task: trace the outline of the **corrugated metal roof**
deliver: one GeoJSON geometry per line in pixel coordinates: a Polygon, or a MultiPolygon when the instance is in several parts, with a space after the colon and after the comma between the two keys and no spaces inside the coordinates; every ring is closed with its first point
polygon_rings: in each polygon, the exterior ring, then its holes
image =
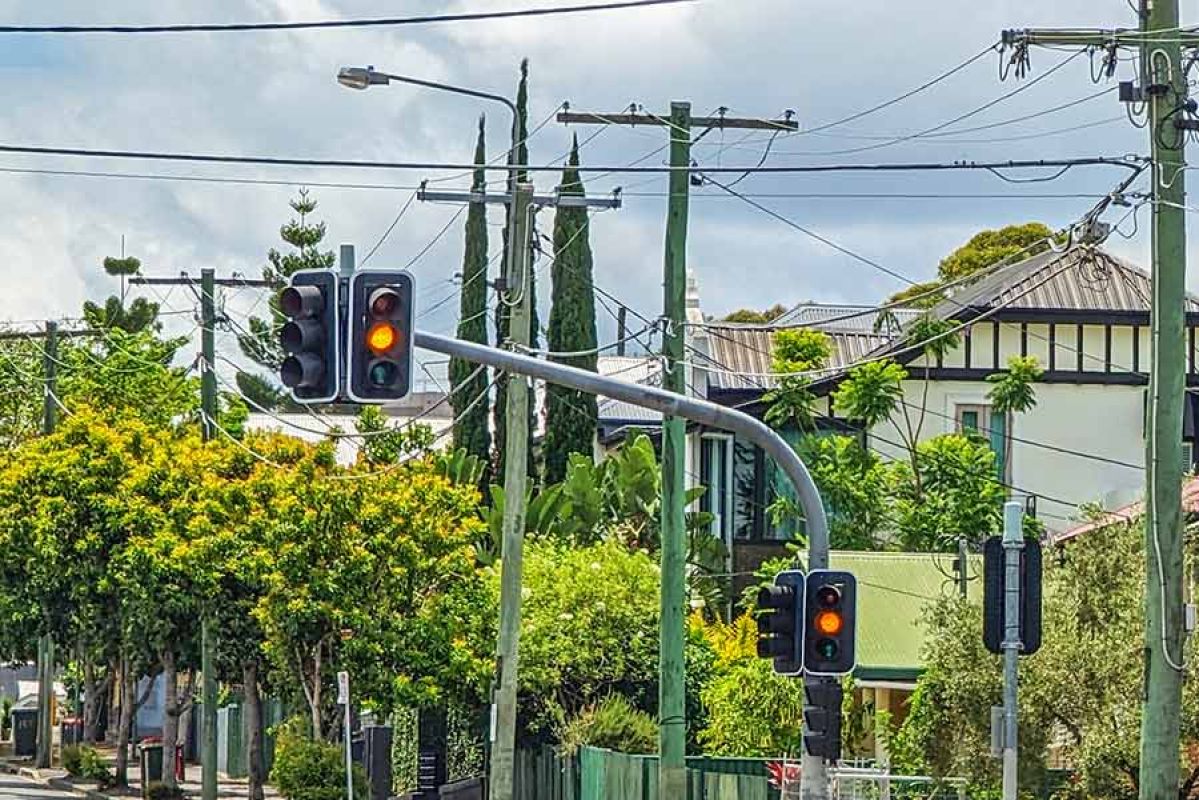
{"type": "MultiPolygon", "coordinates": [[[[762,376],[773,371],[772,354],[773,339],[777,330],[795,327],[789,326],[772,329],[755,326],[741,326],[729,323],[721,325],[709,324],[706,328],[711,355],[710,364],[705,365],[703,356],[696,354],[693,361],[699,370],[710,365],[709,384],[715,390],[764,389],[772,388],[778,383],[775,379],[762,376]],[[757,374],[753,376],[726,374],[730,372],[757,374]]],[[[829,372],[833,373],[865,357],[868,353],[889,343],[890,338],[880,334],[830,330],[825,332],[832,345],[832,353],[826,365],[829,372]]]]}
{"type": "MultiPolygon", "coordinates": [[[[827,331],[845,331],[867,333],[873,333],[881,313],[876,307],[810,303],[798,306],[775,321],[776,325],[792,325],[798,327],[814,327],[827,331]]],[[[894,308],[889,312],[900,325],[918,317],[924,312],[918,309],[894,308]]]]}
{"type": "MultiPolygon", "coordinates": [[[[1098,248],[1077,246],[1060,253],[1049,251],[995,271],[975,283],[962,287],[933,309],[934,315],[949,319],[965,307],[985,309],[998,307],[1029,310],[1061,310],[1131,312],[1149,312],[1152,278],[1143,270],[1098,248]]],[[[1187,295],[1187,311],[1199,311],[1199,300],[1187,295]]]]}
{"type": "MultiPolygon", "coordinates": [[[[658,358],[647,356],[601,356],[598,360],[597,368],[601,374],[627,382],[655,386],[661,385],[661,366],[658,358]]],[[[659,423],[662,417],[659,412],[609,398],[600,398],[598,409],[600,423],[659,423]]]]}

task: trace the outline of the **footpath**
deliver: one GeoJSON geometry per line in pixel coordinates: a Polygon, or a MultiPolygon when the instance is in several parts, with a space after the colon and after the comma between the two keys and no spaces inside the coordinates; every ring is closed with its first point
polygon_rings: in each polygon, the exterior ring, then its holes
{"type": "MultiPolygon", "coordinates": [[[[140,766],[135,757],[130,759],[128,774],[130,786],[125,789],[101,789],[97,782],[73,778],[60,768],[40,769],[33,768],[31,759],[19,759],[7,754],[0,754],[0,771],[29,778],[58,791],[69,791],[89,800],[125,800],[142,797],[140,766]]],[[[247,781],[243,778],[231,778],[222,774],[218,776],[218,798],[245,798],[247,794],[247,781]]],[[[199,796],[201,792],[201,768],[197,765],[187,765],[180,786],[188,796],[199,796]]],[[[98,750],[105,756],[111,770],[115,761],[115,749],[99,746],[98,750]]],[[[265,789],[266,800],[280,800],[281,796],[269,784],[265,789]]]]}

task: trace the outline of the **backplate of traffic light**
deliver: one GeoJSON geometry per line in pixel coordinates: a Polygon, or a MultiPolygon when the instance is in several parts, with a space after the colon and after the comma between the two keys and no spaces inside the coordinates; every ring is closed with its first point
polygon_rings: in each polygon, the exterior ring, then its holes
{"type": "Polygon", "coordinates": [[[817,569],[807,574],[803,621],[803,669],[806,674],[820,676],[839,676],[851,673],[856,665],[856,579],[852,574],[844,571],[817,569]]]}
{"type": "Polygon", "coordinates": [[[364,271],[353,274],[349,286],[347,359],[348,395],[353,401],[364,403],[375,403],[403,398],[411,390],[413,355],[413,278],[407,271],[364,271]]]}
{"type": "MultiPolygon", "coordinates": [[[[1020,552],[1019,569],[1019,627],[1021,643],[1020,655],[1031,655],[1040,649],[1042,638],[1042,547],[1037,539],[1025,539],[1020,552]]],[[[1001,654],[1006,625],[1005,582],[1005,550],[1002,537],[993,535],[984,542],[984,645],[992,653],[1001,654]]]]}
{"type": "Polygon", "coordinates": [[[279,331],[279,342],[286,354],[280,366],[279,377],[297,402],[314,403],[334,402],[339,394],[341,359],[339,308],[339,282],[337,274],[330,270],[302,270],[292,274],[289,283],[277,296],[279,310],[287,320],[279,331]]]}
{"type": "Polygon", "coordinates": [[[773,670],[778,674],[797,675],[802,672],[802,631],[799,626],[804,602],[804,572],[797,570],[785,570],[777,574],[772,585],[762,587],[759,591],[757,600],[758,612],[757,622],[759,635],[756,651],[760,657],[773,659],[773,670]]]}

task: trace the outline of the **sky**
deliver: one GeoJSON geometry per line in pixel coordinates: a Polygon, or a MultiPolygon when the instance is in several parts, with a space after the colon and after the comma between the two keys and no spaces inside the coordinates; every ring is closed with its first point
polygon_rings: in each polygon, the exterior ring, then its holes
{"type": "MultiPolygon", "coordinates": [[[[980,53],[1006,28],[1134,26],[1127,0],[904,2],[811,3],[792,0],[699,0],[693,4],[532,19],[347,30],[142,35],[6,36],[0,44],[0,144],[388,161],[470,162],[478,114],[487,112],[489,157],[507,148],[507,112],[499,105],[398,84],[355,93],[333,79],[342,65],[361,65],[503,94],[514,94],[521,58],[530,59],[530,128],[548,120],[529,140],[531,164],[561,165],[575,133],[583,140],[583,165],[628,165],[667,143],[663,128],[565,127],[551,119],[565,101],[578,111],[619,111],[634,103],[664,115],[673,101],[689,101],[697,115],[725,107],[730,115],[769,118],[793,110],[802,131],[777,137],[765,154],[769,134],[713,131],[694,150],[702,166],[775,165],[980,161],[1144,154],[1148,135],[1129,122],[1113,91],[1067,109],[1010,124],[960,132],[1044,111],[1116,85],[1093,85],[1087,56],[1078,56],[1043,80],[945,129],[944,136],[887,144],[885,139],[919,132],[966,114],[1043,75],[1073,53],[1034,49],[1029,76],[1000,82],[997,56],[991,53],[929,90],[848,124],[810,133],[804,131],[891,99],[980,53]]],[[[470,177],[451,171],[403,171],[224,166],[0,154],[0,320],[21,321],[78,315],[81,303],[116,291],[100,262],[124,248],[153,276],[200,270],[257,277],[299,186],[310,186],[331,249],[352,243],[373,267],[408,267],[417,277],[419,325],[434,332],[452,332],[458,308],[453,276],[461,270],[464,220],[453,206],[415,202],[379,243],[422,179],[450,189],[468,189],[470,177]],[[28,173],[19,170],[79,171],[278,182],[259,185],[28,173]]],[[[1078,218],[1125,175],[1118,167],[1078,167],[1053,180],[1016,184],[986,172],[746,176],[736,189],[813,232],[917,282],[934,276],[938,260],[981,229],[1036,220],[1058,227],[1078,218]]],[[[907,285],[708,185],[693,191],[687,256],[706,314],[809,301],[873,304],[907,285]]],[[[212,0],[184,4],[127,0],[0,0],[2,24],[131,24],[339,19],[580,4],[580,0],[212,0]]],[[[591,232],[596,284],[647,318],[661,313],[665,175],[584,174],[591,194],[623,188],[624,208],[594,214],[591,232]]],[[[1147,209],[1124,224],[1108,246],[1141,265],[1148,262],[1147,209]]],[[[234,320],[263,310],[264,292],[233,288],[225,299],[234,320]]],[[[145,291],[169,310],[185,312],[195,304],[186,289],[145,291]]],[[[542,258],[538,272],[544,321],[550,262],[542,258]]],[[[1050,178],[1054,170],[1003,173],[1010,181],[1050,178]]],[[[492,209],[491,252],[500,248],[501,211],[492,209]]],[[[535,176],[538,192],[551,192],[559,177],[553,171],[535,176]]],[[[601,342],[614,338],[614,322],[600,309],[601,342]]],[[[551,233],[552,210],[538,214],[539,229],[551,233]]],[[[231,334],[217,343],[232,358],[238,357],[231,334]]],[[[180,312],[170,323],[186,330],[189,315],[180,312]]],[[[1118,79],[1132,78],[1132,62],[1121,64],[1118,79]]],[[[662,164],[663,152],[640,163],[662,164]]]]}

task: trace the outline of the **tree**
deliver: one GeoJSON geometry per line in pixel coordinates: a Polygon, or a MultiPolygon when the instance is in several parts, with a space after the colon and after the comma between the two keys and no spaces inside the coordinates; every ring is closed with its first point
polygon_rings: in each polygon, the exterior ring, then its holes
{"type": "MultiPolygon", "coordinates": [[[[1043,645],[1038,653],[1021,659],[1019,707],[1021,783],[1031,791],[1045,769],[1046,747],[1053,738],[1063,745],[1056,756],[1077,771],[1071,796],[1130,800],[1137,796],[1144,636],[1141,609],[1144,602],[1143,520],[1111,525],[1072,540],[1059,559],[1045,559],[1043,645]]],[[[948,596],[930,605],[926,618],[927,634],[923,655],[926,666],[906,721],[892,734],[889,749],[896,767],[939,775],[964,774],[984,787],[998,787],[998,763],[988,757],[990,707],[1000,702],[1002,686],[1001,658],[985,652],[979,634],[982,612],[979,604],[948,596]]],[[[1180,759],[1184,767],[1178,800],[1192,799],[1199,777],[1199,688],[1193,680],[1184,682],[1180,759]]],[[[1187,643],[1186,661],[1199,657],[1193,636],[1187,643]]]]}
{"type": "Polygon", "coordinates": [[[131,334],[148,329],[155,331],[160,329],[158,318],[160,306],[143,298],[136,298],[127,308],[126,303],[126,278],[140,272],[141,262],[136,257],[120,257],[106,257],[102,263],[107,275],[119,276],[121,285],[119,296],[109,296],[102,306],[87,300],[83,306],[83,316],[89,325],[100,329],[119,328],[131,334]]]}
{"type": "MultiPolygon", "coordinates": [[[[320,251],[320,246],[326,234],[325,223],[311,223],[308,218],[317,208],[317,201],[302,187],[297,196],[288,203],[298,217],[290,220],[280,228],[280,237],[294,250],[284,253],[272,247],[268,253],[268,264],[263,268],[262,275],[272,293],[269,301],[270,319],[255,317],[249,319],[249,330],[238,336],[239,345],[243,353],[256,363],[276,374],[283,360],[284,355],[276,333],[286,320],[279,309],[276,292],[285,286],[292,274],[303,269],[331,269],[337,260],[333,251],[320,251]]],[[[270,379],[242,379],[239,375],[238,387],[250,388],[255,395],[250,399],[268,409],[274,407],[268,404],[276,397],[261,384],[273,385],[270,379]]]]}
{"type": "MultiPolygon", "coordinates": [[[[597,368],[597,339],[592,254],[589,239],[589,218],[587,209],[580,207],[559,207],[556,212],[553,237],[552,302],[548,334],[548,349],[554,353],[579,353],[574,356],[559,355],[551,357],[554,361],[594,372],[597,368]]],[[[570,453],[580,453],[592,458],[598,426],[598,409],[595,395],[551,383],[546,387],[546,432],[542,447],[545,461],[544,482],[554,483],[565,479],[570,453]]],[[[576,135],[560,189],[561,196],[585,196],[584,188],[580,178],[578,143],[576,135]]]]}
{"type": "Polygon", "coordinates": [[[764,310],[756,310],[746,308],[735,310],[719,320],[725,322],[745,324],[767,324],[775,320],[789,310],[781,304],[776,304],[764,310]]]}
{"type": "Polygon", "coordinates": [[[777,429],[792,424],[803,430],[814,428],[814,397],[808,388],[812,380],[809,375],[797,373],[809,373],[820,369],[831,355],[832,347],[828,334],[809,328],[797,328],[776,331],[772,346],[772,370],[778,374],[776,387],[765,393],[762,399],[768,406],[765,421],[777,429]]]}
{"type": "MultiPolygon", "coordinates": [[[[1010,468],[1013,437],[1008,416],[1017,413],[1026,413],[1036,405],[1035,383],[1044,375],[1036,356],[1014,356],[1009,359],[1007,371],[987,375],[987,381],[992,384],[987,395],[992,405],[992,430],[996,424],[994,418],[998,414],[1003,425],[1004,468],[1010,468]]],[[[1000,474],[1000,480],[1005,479],[1004,475],[1000,474]]]]}
{"type": "Polygon", "coordinates": [[[829,514],[829,529],[830,547],[839,550],[870,550],[878,548],[890,524],[890,504],[887,490],[888,468],[876,454],[863,447],[857,438],[848,436],[810,437],[800,444],[799,450],[819,490],[829,514]]]}
{"type": "MultiPolygon", "coordinates": [[[[508,164],[528,165],[528,59],[523,59],[520,68],[520,78],[516,100],[517,120],[513,136],[513,149],[509,154],[508,164]]],[[[502,375],[497,378],[494,411],[494,430],[495,468],[492,474],[498,477],[503,476],[506,453],[507,409],[507,377],[502,375]]],[[[501,345],[508,341],[510,334],[510,310],[506,302],[509,293],[499,293],[496,308],[496,342],[501,345]]],[[[535,272],[530,266],[528,285],[531,320],[530,347],[537,347],[540,326],[537,313],[535,272]]],[[[535,402],[529,403],[529,441],[533,442],[536,425],[535,402]]],[[[506,262],[511,232],[509,228],[511,221],[510,217],[505,223],[502,238],[506,262]]],[[[529,446],[527,471],[530,477],[536,477],[536,468],[533,448],[529,446]]],[[[524,182],[528,181],[528,171],[523,169],[516,172],[515,182],[524,182]]],[[[510,177],[507,192],[514,194],[515,188],[510,177]]]]}
{"type": "MultiPolygon", "coordinates": [[[[944,292],[939,291],[942,286],[984,271],[1008,260],[1013,262],[1034,256],[1047,250],[1055,232],[1041,222],[1030,223],[1009,225],[997,230],[984,230],[973,236],[968,242],[940,261],[937,280],[915,285],[893,295],[888,299],[888,303],[897,303],[914,298],[911,307],[922,308],[932,307],[945,298],[944,292]]],[[[1059,235],[1057,242],[1063,241],[1059,235]]]]}
{"type": "MultiPolygon", "coordinates": [[[[459,323],[457,331],[458,339],[488,345],[486,310],[488,289],[487,272],[489,260],[486,204],[472,202],[467,213],[459,323]]],[[[463,359],[453,358],[450,363],[451,402],[454,412],[453,440],[455,449],[463,449],[489,463],[491,440],[488,424],[490,409],[486,398],[479,399],[490,392],[487,370],[463,359]]],[[[484,164],[486,160],[485,139],[485,117],[480,117],[474,164],[484,164]]],[[[486,188],[486,172],[482,168],[475,170],[471,191],[482,193],[486,188]]],[[[481,483],[487,484],[485,475],[481,483]]]]}

